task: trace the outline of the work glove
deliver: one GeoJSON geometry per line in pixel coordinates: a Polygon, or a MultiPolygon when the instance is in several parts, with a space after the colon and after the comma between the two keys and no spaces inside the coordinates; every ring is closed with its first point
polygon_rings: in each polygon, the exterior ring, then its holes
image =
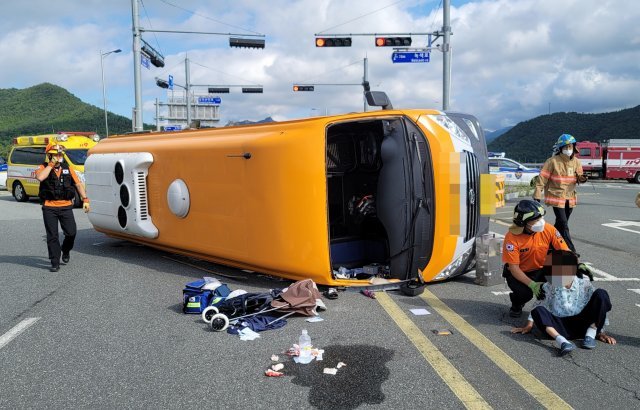
{"type": "Polygon", "coordinates": [[[86,214],[87,213],[90,211],[90,204],[88,199],[87,199],[83,201],[83,210],[86,214]]]}
{"type": "Polygon", "coordinates": [[[594,280],[593,274],[588,266],[584,263],[580,263],[579,265],[578,263],[578,268],[576,276],[579,278],[583,278],[584,274],[585,275],[589,278],[592,283],[594,280]]]}
{"type": "Polygon", "coordinates": [[[543,282],[539,282],[531,281],[528,285],[528,286],[532,291],[535,297],[539,300],[543,299],[545,295],[543,290],[542,287],[543,282]]]}
{"type": "Polygon", "coordinates": [[[583,183],[587,182],[588,178],[587,176],[583,175],[578,175],[577,178],[578,183],[583,183]]]}

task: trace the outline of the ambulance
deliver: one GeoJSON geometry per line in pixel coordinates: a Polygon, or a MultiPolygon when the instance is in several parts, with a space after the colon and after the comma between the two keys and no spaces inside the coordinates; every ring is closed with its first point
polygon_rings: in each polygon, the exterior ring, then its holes
{"type": "MultiPolygon", "coordinates": [[[[45,148],[51,142],[56,142],[65,146],[65,160],[71,170],[75,172],[81,182],[84,183],[84,167],[87,156],[88,150],[97,144],[101,137],[94,132],[60,132],[59,133],[34,136],[21,136],[13,138],[11,150],[7,162],[8,166],[6,188],[11,191],[16,201],[21,202],[26,202],[32,197],[38,197],[39,189],[39,182],[35,176],[36,169],[46,161],[45,154],[45,148]]],[[[75,205],[81,207],[81,201],[76,193],[75,205]]]]}
{"type": "Polygon", "coordinates": [[[486,145],[480,124],[473,116],[456,113],[456,121],[444,112],[426,109],[394,110],[383,92],[367,92],[369,106],[383,106],[382,110],[252,125],[110,136],[91,149],[86,164],[86,189],[92,205],[88,216],[95,229],[113,238],[124,239],[167,251],[247,270],[298,280],[308,278],[324,286],[361,286],[370,284],[373,276],[384,280],[402,282],[402,289],[409,294],[420,293],[423,282],[444,280],[464,272],[472,261],[476,237],[488,231],[488,214],[481,215],[495,197],[495,184],[481,184],[481,174],[488,176],[486,145]],[[485,147],[480,151],[474,150],[475,144],[485,147]]]}

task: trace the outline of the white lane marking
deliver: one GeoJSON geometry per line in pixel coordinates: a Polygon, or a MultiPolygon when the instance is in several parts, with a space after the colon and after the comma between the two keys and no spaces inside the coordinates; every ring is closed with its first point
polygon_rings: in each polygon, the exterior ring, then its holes
{"type": "Polygon", "coordinates": [[[594,277],[594,281],[605,282],[616,282],[635,281],[640,281],[640,278],[602,278],[594,277]]]}
{"type": "Polygon", "coordinates": [[[509,294],[512,292],[510,291],[493,291],[490,293],[493,293],[495,295],[504,295],[509,294]]]}
{"type": "Polygon", "coordinates": [[[620,278],[615,276],[596,268],[589,262],[585,262],[586,266],[587,264],[592,272],[593,273],[598,275],[602,277],[594,277],[594,281],[610,282],[631,281],[640,281],[640,278],[620,278]]]}
{"type": "Polygon", "coordinates": [[[640,307],[640,304],[636,304],[637,307],[640,307]]]}
{"type": "Polygon", "coordinates": [[[601,225],[612,228],[630,232],[635,233],[640,235],[640,222],[633,221],[615,220],[611,220],[615,222],[603,224],[601,225]],[[637,227],[639,230],[633,229],[629,229],[625,227],[637,227]]]}
{"type": "Polygon", "coordinates": [[[4,335],[0,336],[0,349],[1,349],[21,333],[31,326],[41,318],[38,317],[31,318],[25,319],[4,334],[4,335]]]}
{"type": "Polygon", "coordinates": [[[629,291],[636,292],[634,293],[640,294],[640,289],[626,289],[629,291]]]}

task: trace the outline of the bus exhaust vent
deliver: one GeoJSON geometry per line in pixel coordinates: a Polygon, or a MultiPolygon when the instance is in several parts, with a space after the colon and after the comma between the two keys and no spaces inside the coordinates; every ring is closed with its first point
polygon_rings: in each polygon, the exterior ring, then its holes
{"type": "Polygon", "coordinates": [[[146,180],[148,170],[153,161],[152,153],[134,153],[92,154],[88,158],[85,164],[85,174],[87,194],[91,199],[91,211],[88,215],[90,221],[95,227],[117,232],[125,232],[129,234],[147,238],[158,238],[158,229],[153,223],[149,210],[147,185],[146,180]]]}
{"type": "Polygon", "coordinates": [[[139,212],[141,220],[148,220],[148,210],[147,193],[145,173],[143,172],[138,172],[136,181],[137,185],[138,196],[139,202],[139,212]]]}
{"type": "Polygon", "coordinates": [[[479,191],[479,170],[477,158],[473,153],[465,151],[467,187],[467,193],[466,204],[467,212],[465,242],[466,242],[472,239],[477,235],[479,218],[479,202],[480,198],[479,191]]]}

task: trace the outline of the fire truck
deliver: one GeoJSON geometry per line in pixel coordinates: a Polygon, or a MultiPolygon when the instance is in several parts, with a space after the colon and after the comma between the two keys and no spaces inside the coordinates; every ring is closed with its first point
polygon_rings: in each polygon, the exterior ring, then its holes
{"type": "Polygon", "coordinates": [[[630,182],[640,183],[640,139],[612,139],[604,143],[585,141],[577,142],[578,156],[586,175],[593,178],[612,179],[625,179],[630,182]]]}

